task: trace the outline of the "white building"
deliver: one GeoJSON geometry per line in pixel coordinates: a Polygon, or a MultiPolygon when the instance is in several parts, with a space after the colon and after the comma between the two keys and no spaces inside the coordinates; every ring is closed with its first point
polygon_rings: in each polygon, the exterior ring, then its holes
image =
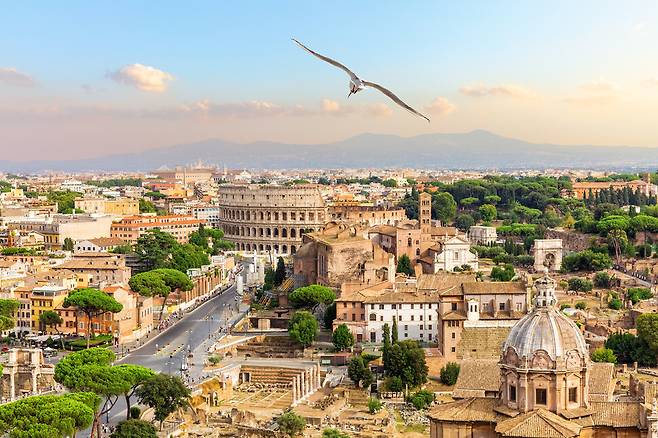
{"type": "Polygon", "coordinates": [[[421,259],[421,263],[427,264],[431,263],[430,269],[423,271],[430,273],[436,273],[440,271],[452,271],[456,268],[462,269],[465,265],[469,266],[471,271],[477,271],[479,266],[479,261],[478,256],[470,251],[470,242],[463,236],[458,235],[449,238],[435,245],[429,249],[429,257],[425,257],[421,259]]]}
{"type": "Polygon", "coordinates": [[[489,226],[482,226],[476,225],[470,227],[468,235],[471,243],[475,245],[487,245],[494,244],[497,240],[497,232],[495,227],[489,226]]]}

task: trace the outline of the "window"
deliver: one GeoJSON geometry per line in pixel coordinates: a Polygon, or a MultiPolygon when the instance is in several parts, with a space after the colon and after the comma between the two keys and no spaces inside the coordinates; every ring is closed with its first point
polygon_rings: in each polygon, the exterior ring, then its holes
{"type": "Polygon", "coordinates": [[[522,311],[522,303],[516,303],[516,310],[518,311],[522,311]]]}
{"type": "Polygon", "coordinates": [[[537,388],[535,391],[535,404],[544,405],[548,404],[547,403],[547,390],[544,388],[537,388]]]}
{"type": "Polygon", "coordinates": [[[451,335],[452,339],[456,339],[456,334],[454,331],[451,335]]]}
{"type": "Polygon", "coordinates": [[[402,317],[400,314],[398,317],[399,322],[400,321],[402,321],[402,317]]]}
{"type": "Polygon", "coordinates": [[[457,309],[457,303],[451,303],[451,309],[452,311],[456,311],[457,309]]]}
{"type": "Polygon", "coordinates": [[[375,305],[373,304],[371,304],[371,310],[374,310],[375,309],[375,305]]]}
{"type": "Polygon", "coordinates": [[[509,400],[513,402],[516,402],[516,386],[514,385],[509,385],[509,400]]]}
{"type": "Polygon", "coordinates": [[[411,315],[410,319],[412,320],[410,321],[414,321],[414,315],[411,315]]]}
{"type": "Polygon", "coordinates": [[[369,317],[370,321],[376,321],[377,319],[377,315],[373,313],[371,313],[369,317]]]}
{"type": "Polygon", "coordinates": [[[383,310],[384,309],[384,305],[382,304],[380,304],[379,307],[380,310],[383,310]]]}
{"type": "Polygon", "coordinates": [[[569,402],[575,403],[578,402],[577,395],[577,387],[572,387],[568,389],[568,394],[569,402]]]}
{"type": "Polygon", "coordinates": [[[429,333],[428,335],[428,339],[431,340],[432,340],[432,333],[429,333]]]}
{"type": "Polygon", "coordinates": [[[412,306],[409,308],[414,309],[414,304],[413,303],[409,306],[412,306]]]}
{"type": "Polygon", "coordinates": [[[408,330],[408,325],[404,325],[404,330],[408,330]]]}
{"type": "Polygon", "coordinates": [[[428,325],[428,330],[432,330],[432,325],[428,325]]]}
{"type": "Polygon", "coordinates": [[[451,352],[453,352],[453,354],[456,350],[456,347],[452,346],[454,347],[451,347],[451,352]]]}
{"type": "Polygon", "coordinates": [[[392,310],[396,310],[396,304],[392,304],[391,307],[392,310]]]}
{"type": "Polygon", "coordinates": [[[505,309],[505,304],[506,303],[503,302],[499,303],[499,309],[500,311],[504,311],[505,309]]]}
{"type": "Polygon", "coordinates": [[[428,315],[428,320],[431,321],[432,319],[432,315],[430,315],[432,314],[428,315]]]}

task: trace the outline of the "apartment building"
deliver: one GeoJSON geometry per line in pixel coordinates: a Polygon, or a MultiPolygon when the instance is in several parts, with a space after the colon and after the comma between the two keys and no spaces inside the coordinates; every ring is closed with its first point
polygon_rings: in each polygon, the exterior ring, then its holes
{"type": "Polygon", "coordinates": [[[119,221],[112,224],[111,227],[110,237],[122,239],[131,244],[135,244],[140,236],[150,231],[157,229],[170,234],[180,243],[187,243],[191,233],[197,230],[201,224],[205,224],[204,220],[195,219],[193,216],[187,215],[149,216],[145,215],[143,216],[132,216],[124,218],[119,221]]]}

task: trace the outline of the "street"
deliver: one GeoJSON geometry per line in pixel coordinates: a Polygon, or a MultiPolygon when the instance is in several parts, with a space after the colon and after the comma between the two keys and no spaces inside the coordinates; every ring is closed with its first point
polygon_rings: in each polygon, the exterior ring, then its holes
{"type": "MultiPolygon", "coordinates": [[[[190,379],[198,380],[203,374],[203,362],[208,348],[218,337],[220,328],[226,327],[228,321],[237,314],[235,297],[237,288],[233,284],[224,292],[210,299],[183,317],[164,332],[153,338],[140,347],[117,360],[116,364],[132,364],[141,365],[152,369],[156,372],[162,372],[174,375],[181,375],[181,366],[185,360],[189,367],[187,371],[190,379]],[[190,349],[192,353],[192,357],[188,359],[190,349]]],[[[126,407],[124,398],[120,397],[113,408],[104,420],[112,426],[126,418],[126,407]]],[[[89,436],[89,430],[80,432],[79,436],[84,437],[89,436]]],[[[130,400],[136,405],[136,400],[130,400]]]]}

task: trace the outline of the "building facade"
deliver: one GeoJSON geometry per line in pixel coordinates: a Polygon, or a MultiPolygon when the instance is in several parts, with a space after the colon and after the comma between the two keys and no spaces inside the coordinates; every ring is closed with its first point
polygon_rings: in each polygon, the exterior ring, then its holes
{"type": "Polygon", "coordinates": [[[111,227],[110,237],[122,239],[131,244],[137,243],[138,238],[149,231],[157,229],[170,234],[180,243],[188,243],[189,235],[193,232],[198,230],[200,225],[206,222],[187,215],[169,215],[167,216],[134,216],[126,217],[117,222],[113,223],[111,227]]]}
{"type": "Polygon", "coordinates": [[[235,243],[236,249],[244,251],[271,251],[281,254],[294,254],[299,248],[302,242],[302,235],[306,232],[317,231],[325,224],[327,217],[327,208],[317,185],[308,184],[285,186],[250,184],[240,185],[222,184],[219,190],[218,204],[220,208],[220,223],[227,239],[235,243]]]}

